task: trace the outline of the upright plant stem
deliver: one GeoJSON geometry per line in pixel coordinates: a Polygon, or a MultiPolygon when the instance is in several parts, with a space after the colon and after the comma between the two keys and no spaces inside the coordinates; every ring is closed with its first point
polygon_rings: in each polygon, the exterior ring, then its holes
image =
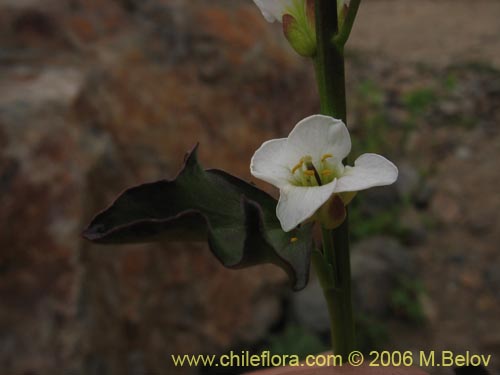
{"type": "MultiPolygon", "coordinates": [[[[324,258],[334,273],[333,288],[331,283],[322,283],[323,291],[328,305],[331,324],[333,352],[346,359],[349,353],[355,349],[354,324],[352,308],[351,285],[351,279],[348,216],[343,224],[332,232],[323,228],[323,250],[324,258]]],[[[347,123],[345,79],[343,50],[343,46],[332,42],[334,37],[338,32],[337,0],[315,0],[315,8],[317,43],[317,54],[315,58],[315,66],[322,113],[340,119],[347,123]]]]}
{"type": "Polygon", "coordinates": [[[333,36],[337,34],[338,30],[338,21],[336,0],[316,0],[315,4],[315,8],[317,47],[317,51],[315,59],[316,76],[318,87],[322,114],[333,116],[346,122],[346,106],[345,83],[344,60],[342,47],[338,47],[332,42],[333,36]]]}

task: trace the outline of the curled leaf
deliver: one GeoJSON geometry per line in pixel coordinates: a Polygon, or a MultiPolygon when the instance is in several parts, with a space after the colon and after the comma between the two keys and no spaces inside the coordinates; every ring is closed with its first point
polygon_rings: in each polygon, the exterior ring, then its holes
{"type": "Polygon", "coordinates": [[[276,216],[276,200],[256,187],[220,170],[203,170],[197,162],[197,146],[193,151],[187,155],[184,166],[176,178],[140,185],[129,189],[122,193],[111,206],[96,216],[84,232],[84,237],[96,243],[107,244],[141,243],[160,241],[207,241],[212,252],[224,266],[231,268],[240,268],[267,263],[274,263],[286,271],[295,290],[300,290],[307,284],[312,243],[311,227],[307,225],[288,233],[284,232],[276,216]]]}

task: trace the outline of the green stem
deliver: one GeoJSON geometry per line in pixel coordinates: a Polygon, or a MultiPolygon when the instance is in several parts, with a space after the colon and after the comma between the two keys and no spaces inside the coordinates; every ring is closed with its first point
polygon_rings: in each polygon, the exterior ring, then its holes
{"type": "MultiPolygon", "coordinates": [[[[329,314],[331,333],[332,352],[342,356],[344,363],[348,357],[349,353],[355,349],[354,332],[354,326],[352,318],[351,299],[351,294],[350,289],[343,285],[343,281],[338,279],[339,273],[335,271],[334,266],[326,261],[324,253],[315,252],[312,257],[312,261],[326,301],[329,314]]],[[[328,252],[334,248],[329,249],[323,244],[323,251],[328,252]]],[[[336,256],[334,262],[338,262],[341,260],[336,256]]],[[[332,231],[326,231],[331,237],[332,231]]]]}
{"type": "Polygon", "coordinates": [[[361,1],[362,0],[351,0],[349,6],[346,16],[342,24],[342,26],[337,35],[334,36],[333,40],[337,47],[342,48],[346,43],[350,35],[361,1]]]}
{"type": "MultiPolygon", "coordinates": [[[[330,316],[332,335],[332,344],[334,352],[346,359],[349,353],[355,349],[354,324],[351,295],[351,278],[348,221],[348,216],[343,224],[333,231],[323,230],[323,250],[324,260],[334,273],[334,280],[328,283],[322,283],[323,290],[328,306],[330,316]]],[[[317,53],[314,59],[322,113],[340,119],[346,122],[347,118],[343,46],[332,42],[333,37],[338,34],[338,26],[337,5],[335,0],[315,0],[317,47],[317,53]]]]}
{"type": "Polygon", "coordinates": [[[345,75],[344,66],[343,49],[335,46],[331,41],[333,36],[337,35],[338,29],[337,7],[335,0],[316,0],[315,4],[316,20],[317,51],[314,60],[321,107],[321,113],[341,119],[345,122],[346,118],[345,75]]]}
{"type": "Polygon", "coordinates": [[[333,284],[336,285],[338,281],[337,278],[338,272],[338,268],[335,256],[334,250],[334,240],[332,235],[332,231],[324,228],[322,228],[322,234],[323,252],[324,260],[329,266],[330,264],[333,274],[333,284]]]}

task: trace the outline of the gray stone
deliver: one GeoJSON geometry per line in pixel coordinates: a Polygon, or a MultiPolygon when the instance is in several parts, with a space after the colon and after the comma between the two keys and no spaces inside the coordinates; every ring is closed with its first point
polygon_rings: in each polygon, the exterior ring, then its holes
{"type": "Polygon", "coordinates": [[[391,299],[391,295],[402,277],[411,278],[415,276],[415,266],[412,254],[395,240],[387,237],[375,237],[362,241],[353,247],[351,259],[353,284],[353,295],[354,303],[358,311],[369,314],[381,317],[387,314],[390,309],[391,299]]]}
{"type": "Polygon", "coordinates": [[[460,146],[456,149],[455,154],[456,158],[457,158],[460,160],[464,160],[464,161],[468,160],[472,157],[473,153],[471,149],[469,147],[465,146],[460,146]]]}
{"type": "Polygon", "coordinates": [[[310,281],[309,285],[303,290],[292,295],[292,308],[294,316],[299,324],[317,333],[324,333],[329,331],[329,318],[327,305],[323,295],[322,289],[318,281],[314,279],[310,281]]]}
{"type": "Polygon", "coordinates": [[[460,104],[459,104],[458,100],[446,100],[439,104],[439,109],[444,115],[449,116],[456,116],[460,114],[461,110],[460,104]]]}

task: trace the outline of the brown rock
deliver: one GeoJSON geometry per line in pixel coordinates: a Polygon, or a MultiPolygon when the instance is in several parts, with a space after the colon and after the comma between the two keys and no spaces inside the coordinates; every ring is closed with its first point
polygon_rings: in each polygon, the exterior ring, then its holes
{"type": "Polygon", "coordinates": [[[482,282],[481,277],[477,273],[467,272],[468,273],[464,273],[460,276],[461,284],[467,288],[476,289],[482,286],[482,282]]]}
{"type": "Polygon", "coordinates": [[[460,207],[456,200],[448,194],[442,192],[438,192],[433,199],[431,209],[435,216],[442,222],[449,225],[456,224],[460,222],[463,218],[462,212],[460,207]]]}
{"type": "Polygon", "coordinates": [[[82,193],[81,175],[74,172],[79,164],[77,137],[68,120],[68,106],[77,91],[81,76],[77,74],[68,74],[64,70],[28,71],[24,74],[9,71],[0,82],[1,89],[9,88],[0,100],[0,132],[3,146],[0,155],[0,225],[2,229],[0,233],[0,298],[4,304],[0,318],[0,327],[4,347],[0,355],[0,362],[4,372],[21,373],[54,369],[56,361],[64,363],[65,368],[70,368],[73,363],[70,354],[77,335],[74,329],[74,310],[79,277],[75,255],[79,248],[78,233],[82,214],[80,200],[82,193]],[[52,81],[53,86],[46,87],[52,81]]]}
{"type": "MultiPolygon", "coordinates": [[[[7,373],[75,373],[80,374],[173,373],[169,354],[218,352],[236,344],[249,344],[264,338],[282,313],[281,302],[286,276],[271,265],[236,272],[224,269],[202,244],[170,244],[114,247],[94,246],[81,240],[80,233],[95,212],[103,208],[127,186],[175,175],[185,152],[200,140],[201,162],[208,167],[218,167],[249,179],[249,158],[262,141],[274,135],[283,135],[315,105],[315,97],[297,98],[294,92],[313,91],[309,70],[287,50],[280,35],[266,23],[252,4],[237,3],[218,8],[203,1],[170,3],[156,0],[133,10],[119,2],[100,1],[72,2],[74,8],[55,0],[45,10],[35,1],[27,7],[54,22],[55,37],[69,41],[72,47],[54,44],[36,55],[40,60],[27,60],[6,68],[0,80],[0,249],[0,298],[4,305],[0,317],[0,368],[7,373]],[[301,100],[301,108],[295,107],[293,100],[301,100]],[[213,67],[200,70],[205,61],[213,67]]],[[[29,30],[23,48],[33,52],[48,42],[38,39],[44,20],[35,33],[23,23],[23,30],[29,30]]],[[[174,373],[192,373],[194,369],[185,368],[174,373]]],[[[16,62],[24,55],[15,53],[16,62]]],[[[16,8],[13,14],[26,10],[16,8]]]]}

